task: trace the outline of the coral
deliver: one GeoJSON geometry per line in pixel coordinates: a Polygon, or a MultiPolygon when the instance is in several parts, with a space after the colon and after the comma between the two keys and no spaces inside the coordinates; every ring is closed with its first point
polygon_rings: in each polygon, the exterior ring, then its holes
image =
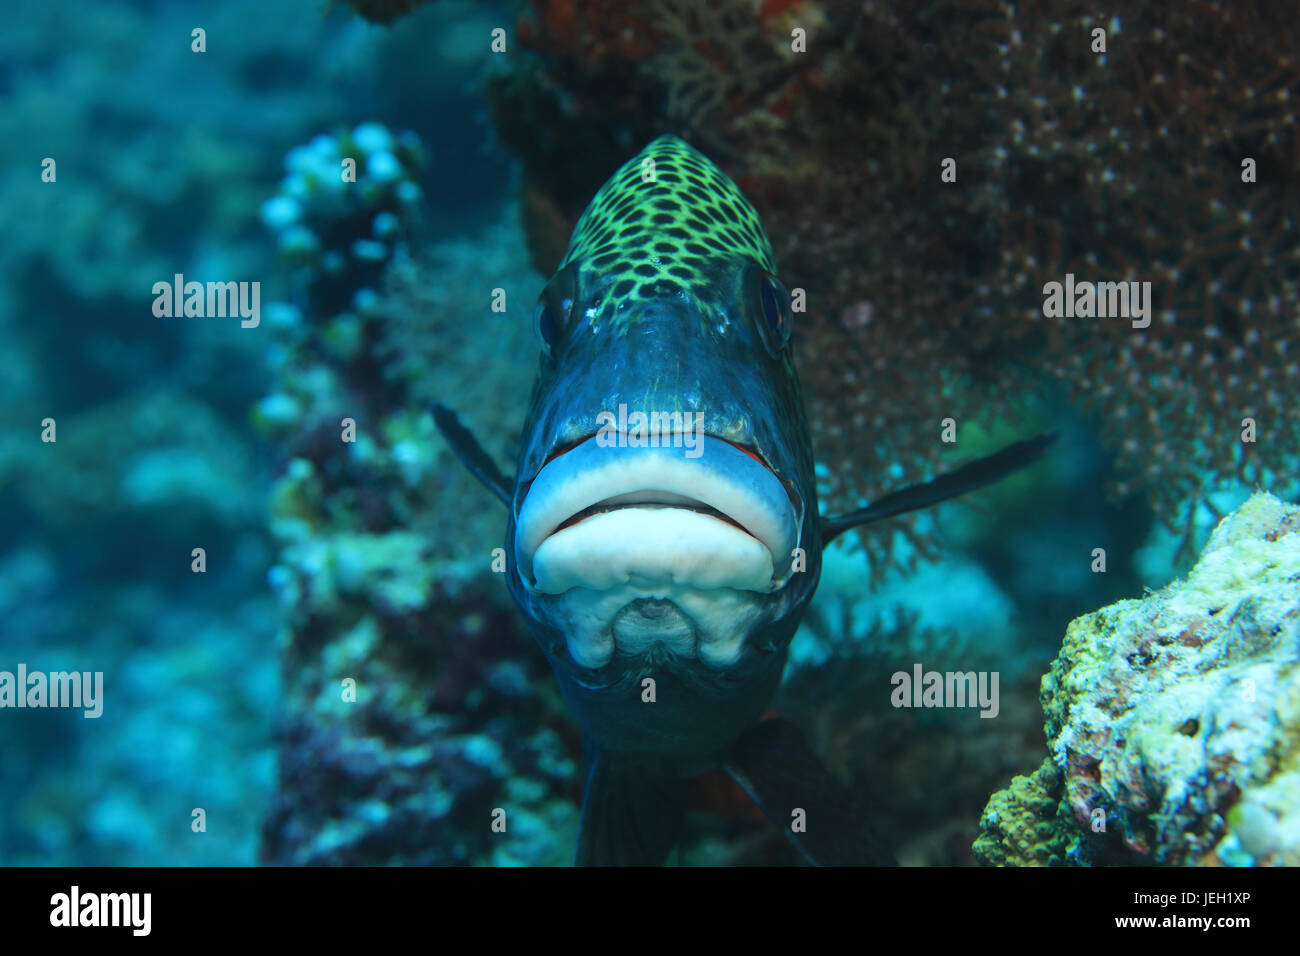
{"type": "Polygon", "coordinates": [[[283,342],[275,390],[258,404],[256,420],[282,443],[285,469],[274,495],[273,529],[286,543],[327,530],[378,533],[403,527],[438,545],[430,557],[439,574],[459,579],[488,566],[491,548],[499,544],[504,528],[495,500],[457,463],[437,432],[427,408],[435,401],[454,403],[503,465],[513,459],[520,410],[526,402],[536,349],[528,316],[541,281],[530,269],[517,227],[494,223],[472,239],[450,240],[421,249],[411,262],[392,262],[380,292],[339,313],[308,321],[295,309],[281,309],[285,320],[272,324],[283,342]],[[345,416],[357,422],[357,440],[347,445],[340,440],[345,416]],[[501,289],[507,312],[492,312],[493,289],[501,289]]]}
{"type": "Polygon", "coordinates": [[[440,583],[402,590],[395,601],[391,583],[410,569],[409,562],[386,563],[387,542],[360,539],[339,544],[335,561],[314,570],[310,586],[295,596],[287,636],[285,718],[280,730],[280,787],[264,827],[263,860],[283,864],[564,864],[571,860],[576,818],[571,800],[577,774],[569,743],[551,726],[560,705],[533,690],[546,684],[544,662],[520,663],[513,658],[527,641],[510,607],[499,599],[497,582],[488,580],[452,594],[440,583]],[[342,569],[339,558],[373,569],[358,579],[342,569]],[[504,809],[505,831],[493,830],[493,812],[504,809]],[[366,589],[384,578],[390,581],[387,591],[366,589]],[[347,699],[346,680],[355,681],[355,700],[347,699]],[[326,604],[316,598],[327,591],[336,596],[326,604]]]}
{"type": "Polygon", "coordinates": [[[825,549],[821,580],[806,620],[791,648],[791,665],[796,668],[807,664],[818,666],[844,653],[866,655],[893,665],[931,657],[960,658],[973,666],[998,663],[1007,671],[1015,655],[1012,604],[984,569],[964,555],[954,554],[939,562],[915,561],[912,572],[888,571],[874,594],[864,587],[866,572],[861,557],[840,540],[825,549]]]}
{"type": "Polygon", "coordinates": [[[57,420],[57,442],[44,443],[34,437],[8,442],[0,450],[0,482],[12,479],[23,504],[51,531],[85,530],[120,521],[167,516],[166,540],[179,540],[214,520],[222,525],[252,527],[260,516],[255,493],[250,494],[253,465],[250,450],[208,405],[166,388],[157,388],[148,393],[127,396],[57,420]],[[218,461],[209,454],[212,448],[225,449],[218,461]]]}
{"type": "Polygon", "coordinates": [[[468,239],[444,241],[382,263],[383,278],[345,269],[330,296],[312,296],[306,312],[283,305],[270,325],[279,340],[275,390],[258,405],[256,421],[277,438],[285,454],[272,496],[271,527],[281,552],[269,578],[286,612],[282,659],[286,698],[279,735],[280,787],[263,829],[263,859],[275,863],[561,864],[571,862],[576,828],[578,743],[561,717],[563,705],[498,576],[490,573],[493,549],[502,543],[504,520],[498,502],[461,469],[434,428],[428,408],[435,399],[456,405],[504,464],[516,437],[499,424],[519,418],[536,354],[528,317],[541,279],[530,270],[519,229],[497,223],[468,239]],[[355,441],[344,440],[343,418],[355,421],[355,441]],[[505,812],[503,833],[492,828],[497,808],[505,812]],[[345,699],[347,679],[355,681],[355,699],[345,699]]]}
{"type": "MultiPolygon", "coordinates": [[[[1042,413],[1032,396],[1066,397],[1088,412],[1116,461],[1108,486],[1120,499],[1140,490],[1169,525],[1187,529],[1218,486],[1233,481],[1290,488],[1300,459],[1300,426],[1287,404],[1300,383],[1300,245],[1294,213],[1300,181],[1300,36],[1288,5],[1274,0],[1247,11],[1222,0],[1142,5],[1108,20],[1076,0],[1033,5],[953,1],[930,4],[656,0],[612,18],[605,3],[535,0],[520,29],[534,53],[489,87],[501,138],[523,158],[531,190],[551,193],[559,210],[588,195],[636,143],[668,130],[704,146],[755,203],[771,237],[784,280],[809,294],[795,339],[819,459],[852,465],[826,476],[828,507],[840,510],[932,473],[942,462],[941,420],[986,430],[1000,418],[1020,422],[1042,413]],[[1042,286],[1069,273],[1097,282],[1128,279],[1152,282],[1151,327],[1140,330],[1122,319],[1047,318],[1042,286]],[[957,182],[939,182],[944,157],[957,160],[957,182]],[[807,30],[807,54],[791,51],[792,28],[807,30]],[[1107,53],[1092,53],[1092,29],[1107,31],[1107,53]],[[1257,163],[1258,182],[1241,182],[1244,157],[1257,163]],[[1257,422],[1257,441],[1242,442],[1244,418],[1257,422]]],[[[889,539],[872,536],[872,557],[884,561],[889,539]]],[[[916,539],[914,518],[894,525],[916,539]]]]}
{"type": "MultiPolygon", "coordinates": [[[[1043,678],[1041,694],[1053,770],[1062,787],[1055,841],[1068,836],[1070,862],[1296,865],[1300,860],[1297,748],[1300,731],[1300,508],[1259,492],[1218,525],[1190,575],[1141,600],[1123,601],[1073,621],[1050,672],[1043,678]]],[[[1048,821],[1040,800],[1030,801],[1014,788],[995,797],[985,815],[981,855],[987,862],[1019,857],[1014,829],[1004,826],[1010,809],[1048,821]]],[[[1039,774],[1040,790],[1053,792],[1047,768],[1039,774]]]]}
{"type": "Polygon", "coordinates": [[[870,825],[886,836],[899,860],[909,865],[969,865],[976,820],[991,788],[1042,750],[1036,723],[1034,654],[1014,648],[1016,631],[1008,620],[1006,602],[981,596],[977,609],[959,598],[949,607],[933,607],[924,595],[964,579],[988,591],[992,584],[960,559],[940,565],[923,564],[919,579],[899,575],[874,595],[867,593],[861,559],[838,549],[829,552],[828,577],[793,643],[789,668],[773,707],[807,731],[809,741],[831,772],[856,791],[871,810],[870,825]],[[892,674],[901,670],[910,673],[915,663],[940,671],[1001,670],[998,718],[982,719],[971,709],[902,709],[891,706],[892,674]]]}
{"type": "Polygon", "coordinates": [[[1062,786],[1061,775],[1050,759],[1028,777],[1017,775],[1007,789],[994,794],[980,819],[981,832],[973,847],[974,856],[980,864],[999,866],[1044,866],[1063,865],[1069,839],[1056,820],[1060,804],[1062,786]]]}
{"type": "MultiPolygon", "coordinates": [[[[904,862],[935,866],[973,863],[971,846],[988,793],[1025,767],[1042,761],[1041,710],[1038,700],[1038,680],[1058,649],[1063,620],[1137,590],[1139,583],[1122,567],[1129,543],[1103,538],[1102,517],[1088,508],[1102,504],[1089,494],[1097,466],[1074,426],[1064,431],[1057,452],[1037,476],[1023,475],[988,490],[983,508],[943,509],[921,517],[916,526],[923,536],[941,524],[946,547],[940,561],[899,551],[905,565],[881,572],[870,589],[865,558],[838,540],[825,551],[820,587],[791,646],[789,666],[777,707],[807,730],[816,750],[843,779],[867,796],[874,820],[904,862]],[[891,675],[898,671],[910,672],[916,663],[937,671],[985,671],[999,673],[1001,706],[997,719],[981,719],[964,710],[896,710],[890,705],[891,675]],[[1103,544],[1114,554],[1107,574],[1094,574],[1080,557],[1082,542],[1103,544]],[[1057,516],[1044,522],[1035,510],[1057,516]]],[[[1004,435],[970,436],[997,446],[1004,435]]]]}
{"type": "MultiPolygon", "coordinates": [[[[76,526],[74,547],[57,549],[14,543],[0,557],[0,613],[5,621],[4,659],[9,670],[17,660],[47,670],[95,670],[103,672],[103,712],[94,720],[69,711],[7,711],[0,746],[5,755],[0,802],[0,856],[7,865],[36,866],[72,860],[84,865],[251,865],[258,855],[255,819],[270,798],[275,778],[266,704],[279,696],[274,647],[276,608],[264,590],[249,587],[265,569],[265,557],[247,533],[228,549],[210,514],[201,521],[211,556],[207,574],[189,574],[188,552],[145,531],[160,519],[137,515],[128,532],[99,545],[89,523],[76,526]],[[199,806],[207,813],[207,831],[191,831],[191,810],[199,806]]],[[[174,502],[165,513],[167,521],[189,523],[188,508],[174,502]]],[[[255,510],[261,489],[253,486],[246,495],[255,510]]]]}
{"type": "Polygon", "coordinates": [[[365,123],[335,135],[318,135],[309,143],[290,150],[285,159],[286,173],[278,193],[261,204],[261,219],[273,233],[281,256],[304,271],[309,304],[317,312],[330,315],[348,304],[347,293],[374,296],[374,288],[391,258],[403,256],[415,225],[422,189],[415,180],[424,164],[424,150],[417,136],[409,131],[396,136],[380,123],[365,123]]]}

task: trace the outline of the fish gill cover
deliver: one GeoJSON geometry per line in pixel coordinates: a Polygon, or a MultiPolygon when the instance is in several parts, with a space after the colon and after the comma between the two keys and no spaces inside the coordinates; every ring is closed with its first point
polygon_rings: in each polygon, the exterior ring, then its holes
{"type": "MultiPolygon", "coordinates": [[[[190,4],[104,0],[76,18],[41,0],[19,0],[0,36],[1,130],[15,170],[0,185],[4,262],[0,538],[0,864],[570,864],[580,839],[585,733],[507,591],[506,512],[466,470],[432,410],[447,405],[503,480],[523,456],[532,381],[547,360],[534,329],[539,293],[574,260],[578,288],[608,282],[608,308],[680,296],[745,322],[773,317],[803,390],[822,513],[852,512],[1049,428],[1061,435],[1044,460],[962,500],[864,527],[830,545],[768,714],[803,728],[809,750],[902,864],[1294,864],[1296,860],[1294,513],[1275,499],[1300,499],[1300,123],[1300,29],[1288,2],[1129,3],[1116,11],[1076,2],[805,0],[565,0],[190,4]],[[36,674],[102,674],[102,715],[60,706],[36,674]],[[721,299],[710,279],[719,263],[768,275],[752,298],[721,299]]],[[[804,851],[764,820],[757,763],[689,780],[680,862],[794,864],[804,851]]]]}

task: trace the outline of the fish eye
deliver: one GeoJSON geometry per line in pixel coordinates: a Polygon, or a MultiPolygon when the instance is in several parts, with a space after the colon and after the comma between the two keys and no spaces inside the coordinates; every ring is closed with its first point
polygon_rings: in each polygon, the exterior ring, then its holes
{"type": "Polygon", "coordinates": [[[757,288],[758,310],[761,314],[758,323],[767,349],[774,357],[787,346],[791,335],[793,322],[790,295],[782,282],[769,272],[757,271],[757,288]]]}
{"type": "Polygon", "coordinates": [[[534,326],[544,350],[548,356],[552,356],[558,349],[565,320],[564,316],[560,315],[556,306],[544,293],[539,297],[534,314],[534,326]]]}
{"type": "Polygon", "coordinates": [[[551,358],[558,352],[569,330],[574,310],[575,290],[573,267],[569,266],[557,273],[548,283],[539,296],[534,312],[534,327],[546,355],[551,358]]]}

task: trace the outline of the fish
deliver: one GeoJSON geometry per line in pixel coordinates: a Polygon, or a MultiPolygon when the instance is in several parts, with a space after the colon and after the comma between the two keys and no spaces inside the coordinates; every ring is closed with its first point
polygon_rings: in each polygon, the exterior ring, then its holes
{"type": "Polygon", "coordinates": [[[586,775],[575,860],[578,865],[662,865],[684,836],[687,779],[720,767],[811,864],[893,865],[893,856],[869,829],[869,810],[825,770],[797,726],[767,712],[781,680],[791,640],[818,584],[824,546],[848,529],[929,506],[988,485],[1039,460],[1056,435],[1040,434],[925,482],[900,489],[846,515],[819,513],[811,437],[791,346],[795,302],[777,274],[772,245],[755,209],[727,174],[684,140],[665,134],[631,158],[600,188],[577,223],[560,266],[542,290],[533,313],[540,355],[513,476],[506,476],[450,407],[434,402],[432,418],[455,455],[506,507],[505,574],[510,594],[544,654],[586,741],[586,775]]]}

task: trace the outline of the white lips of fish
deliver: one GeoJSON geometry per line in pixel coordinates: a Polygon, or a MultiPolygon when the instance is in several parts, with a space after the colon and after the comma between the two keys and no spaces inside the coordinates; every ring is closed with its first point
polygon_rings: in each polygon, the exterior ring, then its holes
{"type": "Polygon", "coordinates": [[[565,635],[571,656],[582,667],[597,668],[607,663],[617,651],[640,655],[658,644],[680,656],[694,656],[711,668],[725,668],[740,659],[744,638],[764,611],[760,597],[783,585],[799,535],[799,520],[781,482],[765,466],[724,441],[705,438],[704,455],[691,459],[679,448],[594,448],[591,441],[547,463],[531,486],[520,509],[515,538],[516,556],[523,579],[535,592],[558,596],[549,606],[553,621],[565,635]]]}

